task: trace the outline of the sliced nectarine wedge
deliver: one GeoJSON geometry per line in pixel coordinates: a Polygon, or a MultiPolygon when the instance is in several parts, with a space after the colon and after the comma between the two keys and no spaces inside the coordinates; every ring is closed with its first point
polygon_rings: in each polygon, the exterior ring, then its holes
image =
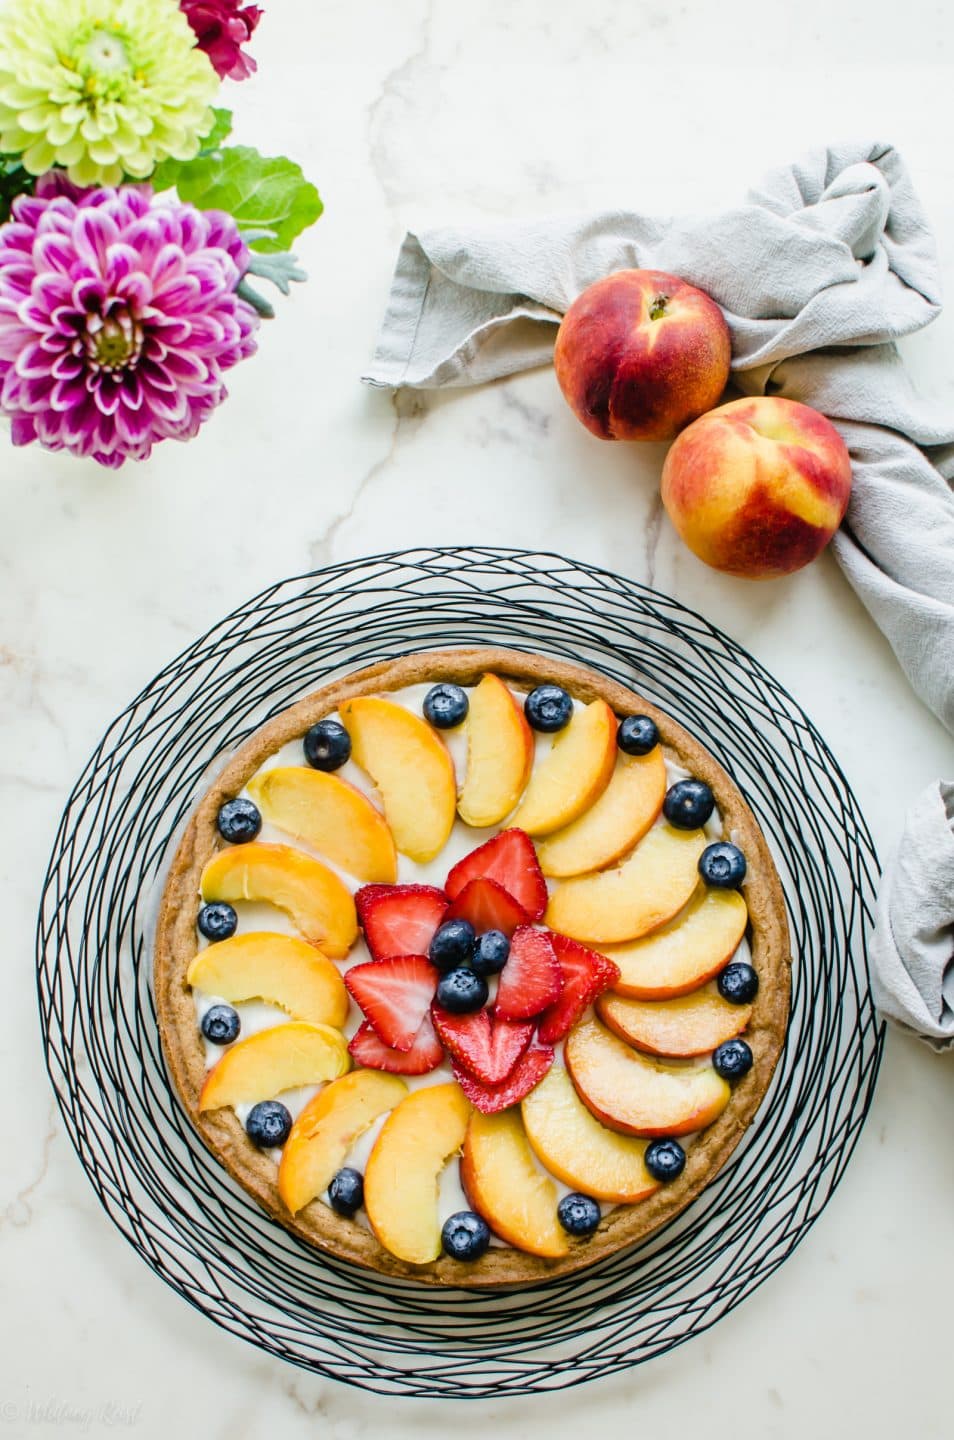
{"type": "Polygon", "coordinates": [[[504,682],[496,675],[486,674],[472,692],[466,725],[467,743],[467,765],[465,779],[458,803],[458,814],[467,825],[483,828],[500,823],[517,804],[527,784],[533,763],[535,745],[533,733],[526,720],[521,706],[504,682]]]}
{"type": "Polygon", "coordinates": [[[678,1136],[702,1129],[714,1121],[728,1103],[730,1088],[710,1064],[695,1066],[665,1064],[635,1051],[596,1020],[583,1021],[570,1031],[565,1048],[565,1064],[579,1097],[594,1116],[605,1125],[624,1133],[643,1137],[678,1136]]]}
{"type": "Polygon", "coordinates": [[[569,1248],[567,1236],[557,1218],[558,1197],[555,1183],[537,1167],[517,1108],[513,1107],[494,1114],[473,1113],[469,1121],[460,1168],[461,1180],[470,1204],[482,1216],[501,1239],[527,1253],[553,1258],[565,1255],[569,1248]]]}
{"type": "Polygon", "coordinates": [[[394,842],[385,818],[364,793],[337,775],[299,766],[279,766],[260,772],[248,782],[247,789],[266,821],[316,849],[349,874],[368,883],[395,883],[397,878],[397,860],[394,842]]]}
{"type": "Polygon", "coordinates": [[[606,701],[598,700],[575,712],[568,725],[556,735],[551,751],[536,764],[523,799],[510,824],[533,836],[548,834],[570,824],[596,801],[608,785],[615,765],[617,720],[606,701]]]}
{"type": "Polygon", "coordinates": [[[293,847],[253,842],[224,848],[208,862],[201,877],[201,893],[204,901],[267,902],[283,910],[307,940],[319,946],[331,958],[340,958],[346,955],[357,936],[357,919],[353,898],[341,880],[325,865],[293,847]]]}
{"type": "Polygon", "coordinates": [[[452,759],[444,743],[422,718],[393,701],[372,697],[361,697],[343,702],[339,714],[351,737],[353,760],[370,775],[381,794],[385,814],[398,850],[420,864],[429,861],[443,848],[453,826],[457,807],[456,778],[452,759]]]}
{"type": "Polygon", "coordinates": [[[560,882],[551,894],[545,919],[551,929],[590,944],[612,944],[644,935],[665,923],[687,903],[699,883],[697,864],[708,839],[702,830],[682,831],[665,824],[652,827],[625,861],[616,868],[560,882]]]}
{"type": "Polygon", "coordinates": [[[722,998],[714,984],[684,996],[668,1000],[646,1001],[609,993],[600,996],[596,1002],[597,1013],[608,1028],[629,1044],[649,1054],[672,1057],[692,1057],[710,1053],[724,1042],[741,1034],[751,1018],[751,1005],[733,1005],[722,998]]]}
{"type": "Polygon", "coordinates": [[[556,878],[565,878],[603,869],[630,851],[652,825],[661,811],[667,785],[665,764],[661,748],[657,747],[645,756],[619,756],[608,787],[589,809],[570,825],[547,836],[536,847],[543,874],[556,878]]]}
{"type": "Polygon", "coordinates": [[[438,1217],[438,1179],[449,1158],[459,1151],[464,1141],[471,1108],[458,1084],[448,1083],[413,1090],[389,1115],[373,1147],[364,1173],[364,1204],[371,1226],[380,1243],[391,1253],[408,1263],[423,1264],[437,1259],[441,1252],[441,1227],[438,1217]]]}
{"type": "Polygon", "coordinates": [[[684,995],[698,988],[720,971],[734,953],[746,930],[748,915],[746,903],[738,891],[700,888],[687,906],[663,927],[627,945],[606,947],[605,953],[620,967],[620,978],[612,988],[619,994],[647,1000],[662,1000],[684,995]]]}
{"type": "Polygon", "coordinates": [[[545,1167],[566,1184],[598,1199],[619,1204],[640,1201],[659,1187],[644,1165],[647,1142],[632,1136],[624,1136],[602,1125],[580,1100],[566,1070],[556,1064],[522,1103],[523,1121],[530,1144],[545,1167]]]}
{"type": "Polygon", "coordinates": [[[348,1071],[352,1062],[342,1032],[328,1026],[291,1022],[260,1031],[232,1045],[208,1073],[199,1098],[200,1112],[241,1104],[252,1104],[275,1097],[285,1090],[335,1079],[348,1071]]]}
{"type": "Polygon", "coordinates": [[[297,938],[270,932],[250,932],[237,935],[207,947],[194,958],[187,973],[188,985],[233,1003],[259,999],[279,1006],[295,1019],[341,1028],[347,1016],[349,1005],[348,995],[338,969],[315,947],[297,938]]]}
{"type": "Polygon", "coordinates": [[[326,1190],[356,1141],[380,1116],[394,1109],[407,1095],[407,1085],[400,1077],[360,1068],[325,1086],[300,1113],[283,1148],[278,1178],[279,1195],[293,1215],[326,1190]]]}

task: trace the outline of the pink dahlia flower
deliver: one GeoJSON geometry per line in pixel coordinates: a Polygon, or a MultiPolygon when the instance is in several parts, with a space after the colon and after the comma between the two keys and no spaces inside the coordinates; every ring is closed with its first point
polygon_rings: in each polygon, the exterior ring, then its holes
{"type": "Polygon", "coordinates": [[[202,211],[140,185],[81,192],[59,172],[40,179],[36,195],[16,199],[11,222],[0,227],[0,410],[11,418],[14,444],[38,443],[117,468],[127,459],[145,460],[159,440],[192,438],[227,395],[223,373],[254,352],[258,315],[235,291],[251,258],[231,216],[202,211]]]}
{"type": "Polygon", "coordinates": [[[198,39],[198,48],[206,53],[220,78],[247,79],[257,68],[255,60],[240,48],[251,38],[263,13],[257,5],[242,6],[242,0],[180,0],[180,6],[198,39]]]}

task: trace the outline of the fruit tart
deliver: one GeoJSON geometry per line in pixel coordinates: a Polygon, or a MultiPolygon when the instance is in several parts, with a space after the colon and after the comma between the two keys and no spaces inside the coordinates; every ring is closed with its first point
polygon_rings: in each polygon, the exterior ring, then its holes
{"type": "Polygon", "coordinates": [[[570,1272],[637,1242],[677,1215],[712,1180],[758,1112],[784,1041],[790,990],[789,942],[782,892],[766,841],[736,786],[704,746],[655,706],[600,673],[549,658],[489,648],[420,654],[372,667],[323,687],[271,720],[232,757],[198,804],[166,878],[157,935],[154,985],[165,1057],[181,1100],[202,1139],[231,1174],[278,1222],[323,1251],[387,1274],[448,1286],[518,1285],[570,1272]]]}

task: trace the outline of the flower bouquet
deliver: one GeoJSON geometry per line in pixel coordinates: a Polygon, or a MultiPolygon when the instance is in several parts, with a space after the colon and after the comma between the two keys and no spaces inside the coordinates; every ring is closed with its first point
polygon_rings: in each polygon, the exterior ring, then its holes
{"type": "Polygon", "coordinates": [[[305,277],[289,250],[294,240],[321,215],[321,199],[295,163],[227,143],[233,114],[213,105],[223,79],[246,79],[257,67],[243,47],[260,21],[260,9],[230,0],[10,0],[0,12],[0,411],[11,421],[14,444],[36,443],[117,468],[128,459],[145,460],[159,440],[190,440],[227,395],[224,373],[255,352],[259,320],[273,316],[272,307],[252,284],[256,276],[284,292],[305,277]]]}

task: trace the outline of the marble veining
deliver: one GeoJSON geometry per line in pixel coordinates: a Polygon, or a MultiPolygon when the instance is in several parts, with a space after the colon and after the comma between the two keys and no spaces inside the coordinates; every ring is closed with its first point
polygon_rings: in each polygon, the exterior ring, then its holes
{"type": "Polygon", "coordinates": [[[52,1148],[61,1133],[58,1121],[59,1111],[55,1101],[51,1099],[48,1107],[46,1132],[43,1137],[38,1165],[30,1177],[4,1205],[0,1214],[0,1230],[10,1226],[20,1229],[27,1227],[32,1221],[34,1213],[34,1197],[44,1184],[48,1172],[52,1148]]]}
{"type": "Polygon", "coordinates": [[[384,454],[372,464],[358,481],[346,510],[339,515],[308,546],[309,557],[315,567],[330,563],[335,557],[335,543],[340,531],[349,524],[377,481],[395,461],[399,446],[410,430],[422,423],[427,413],[427,402],[423,394],[410,390],[389,393],[388,400],[394,411],[390,440],[384,454]]]}
{"type": "Polygon", "coordinates": [[[411,43],[415,47],[384,76],[379,93],[368,107],[367,116],[369,155],[371,168],[389,210],[393,212],[404,194],[396,179],[400,172],[395,160],[394,148],[396,139],[401,135],[403,117],[419,108],[423,92],[433,100],[437,98],[435,70],[430,60],[431,36],[434,13],[434,0],[425,0],[421,17],[411,29],[411,43]]]}

